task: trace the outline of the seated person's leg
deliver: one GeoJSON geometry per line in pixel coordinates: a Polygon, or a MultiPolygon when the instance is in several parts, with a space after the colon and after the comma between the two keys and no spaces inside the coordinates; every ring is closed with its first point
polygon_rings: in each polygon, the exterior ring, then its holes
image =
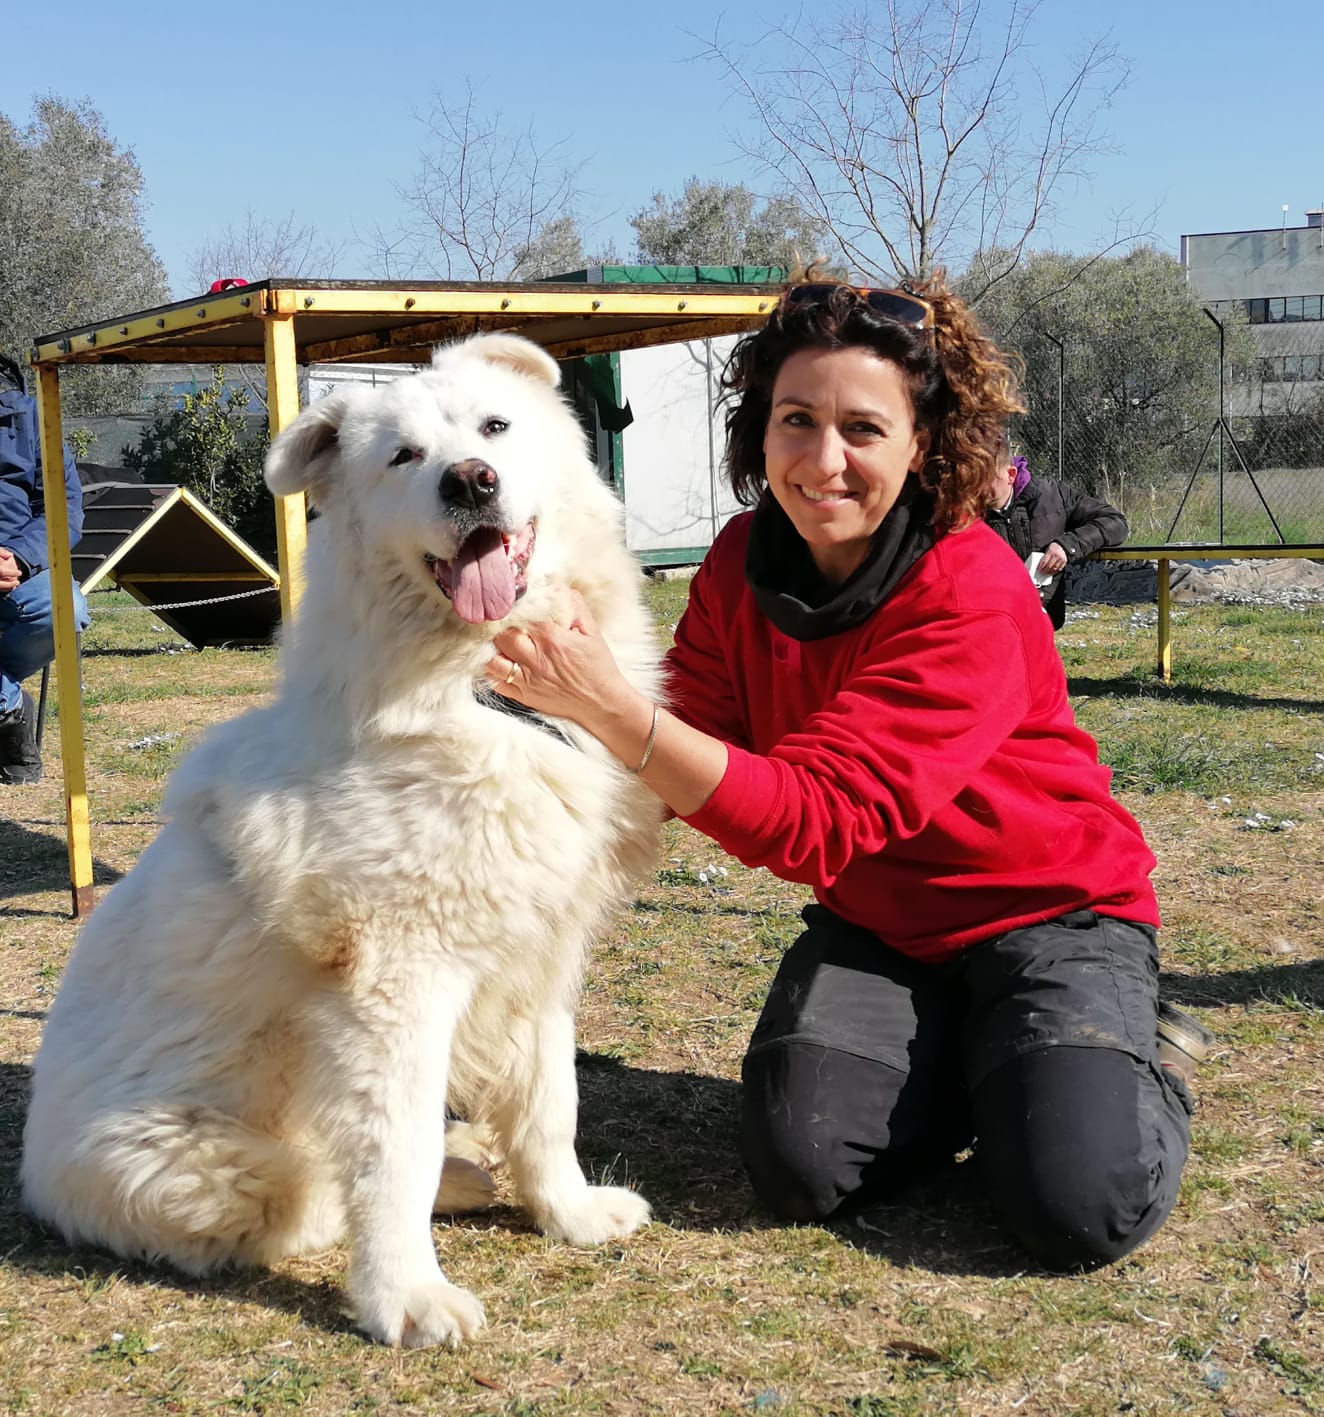
{"type": "MultiPolygon", "coordinates": [[[[73,592],[74,612],[76,630],[80,634],[87,630],[90,624],[90,611],[87,600],[79,586],[75,583],[72,588],[73,592]]],[[[53,620],[52,622],[52,640],[53,638],[53,620]]]]}
{"type": "Polygon", "coordinates": [[[873,1203],[933,1163],[950,1159],[969,1142],[968,1108],[961,1088],[951,984],[943,967],[918,965],[896,954],[869,933],[847,925],[820,906],[805,910],[806,930],[783,959],[744,1060],[742,1155],[756,1194],[777,1215],[792,1220],[820,1220],[873,1203]]]}
{"type": "MultiPolygon", "coordinates": [[[[0,598],[0,784],[32,784],[42,777],[42,762],[36,739],[37,708],[31,695],[22,689],[22,682],[48,664],[54,656],[54,622],[49,573],[43,572],[16,586],[0,598]]],[[[73,593],[76,630],[81,633],[90,621],[84,594],[74,584],[73,593]]]]}
{"type": "Polygon", "coordinates": [[[0,717],[6,716],[21,706],[21,680],[13,670],[17,668],[9,646],[10,637],[18,627],[22,612],[20,604],[12,600],[13,592],[0,595],[0,717]]]}
{"type": "Polygon", "coordinates": [[[965,1057],[978,1142],[975,1155],[990,1184],[991,1199],[1018,1240],[1039,1262],[1052,1269],[1068,1269],[1110,1263],[1130,1252],[1156,1231],[1173,1208],[1189,1142],[1190,1094],[1157,1060],[1157,954],[1152,930],[1080,912],[977,946],[964,963],[967,1002],[965,1057]]]}
{"type": "MultiPolygon", "coordinates": [[[[49,572],[42,572],[14,588],[0,603],[0,672],[13,681],[20,682],[41,670],[55,656],[54,619],[49,572]]],[[[73,590],[76,629],[81,633],[90,624],[86,599],[75,584],[73,590]]]]}

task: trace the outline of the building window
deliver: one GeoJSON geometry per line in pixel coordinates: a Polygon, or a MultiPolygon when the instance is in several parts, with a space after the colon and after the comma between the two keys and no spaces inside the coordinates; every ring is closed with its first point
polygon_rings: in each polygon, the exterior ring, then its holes
{"type": "Polygon", "coordinates": [[[1244,309],[1248,324],[1321,321],[1324,317],[1324,296],[1318,295],[1259,298],[1213,302],[1214,313],[1221,314],[1229,310],[1244,309]]]}
{"type": "Polygon", "coordinates": [[[1264,357],[1257,361],[1257,371],[1262,384],[1281,383],[1314,382],[1324,381],[1324,356],[1313,354],[1264,357]]]}

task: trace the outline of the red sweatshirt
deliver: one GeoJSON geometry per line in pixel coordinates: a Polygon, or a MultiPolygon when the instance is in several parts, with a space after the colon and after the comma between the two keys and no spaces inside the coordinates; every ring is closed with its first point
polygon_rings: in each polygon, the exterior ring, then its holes
{"type": "Polygon", "coordinates": [[[1155,862],[1137,823],[1110,795],[1110,771],[1098,762],[1096,743],[1075,725],[1051,626],[1020,560],[983,524],[942,538],[914,564],[880,607],[859,626],[805,641],[783,634],[762,614],[744,577],[752,513],[729,522],[696,575],[668,662],[673,706],[682,720],[729,743],[728,769],[710,800],[685,820],[745,863],[812,886],[822,904],[911,957],[938,962],[981,940],[1080,908],[1157,926],[1160,917],[1148,876],[1155,862]]]}

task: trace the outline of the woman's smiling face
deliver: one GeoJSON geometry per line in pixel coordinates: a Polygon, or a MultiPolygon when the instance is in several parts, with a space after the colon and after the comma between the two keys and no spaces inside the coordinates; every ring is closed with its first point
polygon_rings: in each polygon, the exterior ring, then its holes
{"type": "Polygon", "coordinates": [[[921,467],[928,452],[929,433],[916,429],[910,395],[899,367],[862,346],[835,349],[803,349],[788,357],[776,375],[763,447],[768,488],[808,546],[818,570],[831,582],[842,584],[866,559],[872,536],[897,501],[908,475],[921,467]]]}

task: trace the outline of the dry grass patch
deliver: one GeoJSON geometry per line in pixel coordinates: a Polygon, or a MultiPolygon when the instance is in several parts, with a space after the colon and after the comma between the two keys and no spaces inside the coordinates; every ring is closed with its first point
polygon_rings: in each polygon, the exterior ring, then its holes
{"type": "MultiPolygon", "coordinates": [[[[6,794],[0,845],[0,1405],[30,1413],[463,1413],[475,1417],[748,1413],[902,1417],[936,1414],[1200,1414],[1241,1417],[1324,1412],[1324,979],[1324,712],[1318,680],[1324,613],[1199,608],[1178,613],[1175,683],[1152,682],[1153,612],[1088,608],[1060,637],[1082,723],[1098,736],[1158,854],[1166,991],[1218,1031],[1219,1045],[1201,1080],[1193,1153],[1176,1215],[1148,1247],[1113,1269],[1079,1278],[1039,1274],[998,1234],[971,1163],[956,1164],[924,1193],[841,1229],[773,1225],[755,1209],[734,1153],[740,1054],[780,954],[795,936],[805,891],[743,868],[679,825],[668,826],[659,873],[597,948],[580,1023],[581,1157],[595,1176],[636,1184],[655,1204],[656,1223],[624,1244],[583,1251],[545,1241],[508,1205],[435,1230],[447,1271],[485,1299],[491,1327],[461,1353],[395,1353],[364,1343],[341,1313],[342,1252],[199,1283],[60,1244],[19,1213],[14,1182],[30,1058],[71,942],[56,737],[40,787],[6,794]]],[[[164,775],[183,744],[205,725],[260,700],[272,681],[270,653],[186,650],[137,611],[99,597],[85,661],[97,879],[103,888],[129,867],[152,834],[164,775]],[[127,746],[171,733],[164,745],[127,746]]],[[[687,587],[673,582],[650,589],[661,624],[674,624],[687,587]]]]}

